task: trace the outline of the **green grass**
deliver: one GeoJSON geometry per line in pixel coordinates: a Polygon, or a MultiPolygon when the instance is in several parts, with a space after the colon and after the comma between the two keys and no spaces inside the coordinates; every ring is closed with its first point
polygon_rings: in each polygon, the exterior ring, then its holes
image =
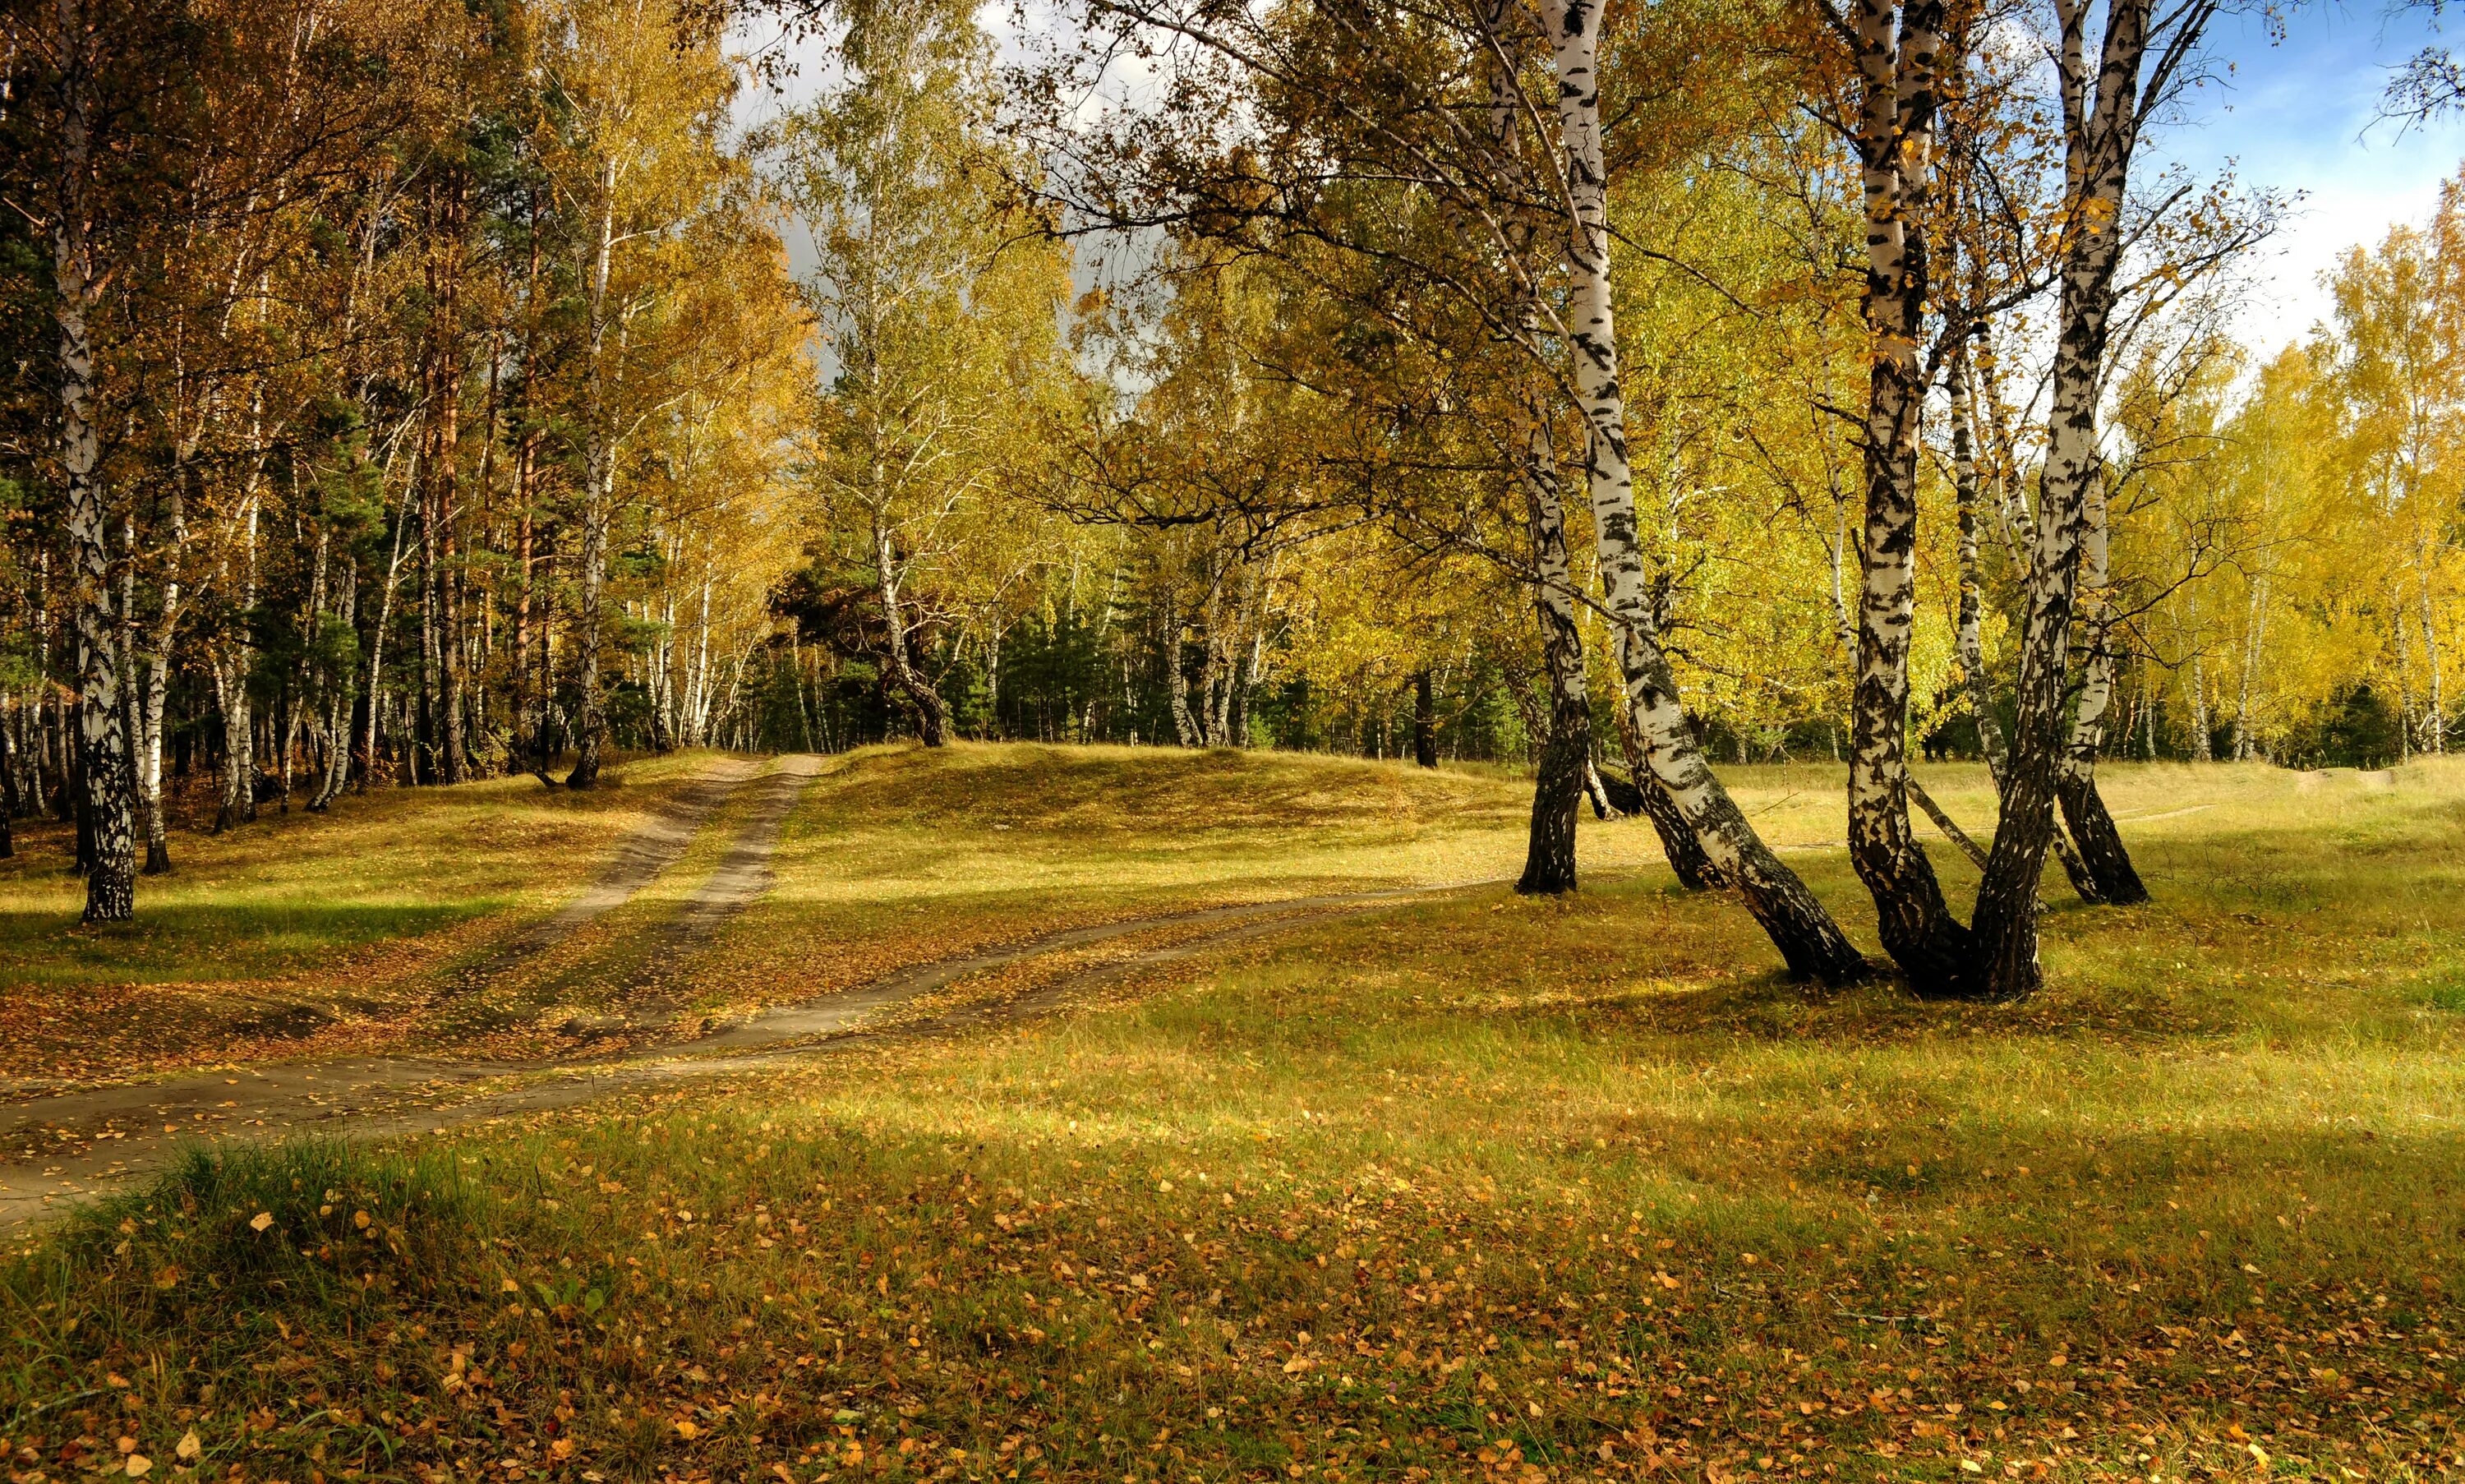
{"type": "Polygon", "coordinates": [[[709,753],[628,762],[613,786],[578,794],[543,787],[527,775],[444,790],[383,790],[342,798],[323,815],[273,812],[226,835],[175,833],[172,875],[139,879],[139,918],[131,924],[79,927],[83,883],[65,869],[71,840],[57,824],[21,830],[19,854],[0,865],[0,1070],[78,1082],[177,1068],[226,1046],[245,1052],[302,1038],[290,1034],[252,1038],[251,1026],[313,1026],[312,1051],[358,1050],[396,1040],[411,1025],[407,1012],[452,965],[513,924],[542,916],[581,882],[613,843],[661,804],[677,782],[708,764],[709,753]]]}
{"type": "MultiPolygon", "coordinates": [[[[272,1478],[2435,1478],[2465,1469],[2465,1023],[2440,997],[2465,974],[2465,768],[2407,769],[2394,792],[2314,791],[2265,768],[2116,767],[2108,788],[2158,900],[2141,909],[2049,913],[2050,990],[2020,1008],[1925,1007],[1881,984],[1824,996],[1787,983],[1733,900],[1676,893],[1632,825],[1585,829],[1590,883],[1573,903],[1528,902],[1491,887],[1312,927],[1109,986],[1065,1015],[360,1152],[319,1146],[185,1169],[33,1243],[1,1278],[0,1427],[20,1471],[72,1478],[124,1437],[164,1473],[193,1429],[203,1474],[272,1478]]],[[[1500,875],[1518,856],[1512,782],[1318,760],[966,748],[947,758],[876,753],[818,785],[791,823],[780,892],[732,927],[706,961],[713,1002],[775,997],[1037,925],[1299,890],[1500,875]]],[[[1839,827],[1830,769],[1740,770],[1740,793],[1776,836],[1804,845],[1839,827]]],[[[1871,924],[1837,850],[1791,855],[1861,935],[1871,924]]],[[[1983,821],[1983,784],[1946,767],[1937,797],[1983,821]]]]}

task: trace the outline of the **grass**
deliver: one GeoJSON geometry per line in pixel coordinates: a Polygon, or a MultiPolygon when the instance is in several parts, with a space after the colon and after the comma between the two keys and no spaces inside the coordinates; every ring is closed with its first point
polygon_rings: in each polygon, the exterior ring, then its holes
{"type": "Polygon", "coordinates": [[[20,826],[18,855],[0,864],[0,1069],[55,1083],[103,1080],[188,1066],[200,1055],[360,1050],[396,1040],[416,1024],[404,1013],[444,971],[506,924],[541,916],[577,885],[619,836],[647,817],[707,754],[631,762],[617,786],[575,795],[522,776],[445,790],[385,790],[343,797],[323,815],[274,813],[226,835],[175,833],[172,875],[139,880],[140,915],[134,923],[78,927],[83,882],[65,869],[71,842],[64,825],[20,826]]]}
{"type": "MultiPolygon", "coordinates": [[[[1584,831],[1592,875],[1573,903],[1527,902],[1491,886],[1333,921],[1108,983],[1061,1015],[947,1037],[885,1041],[771,1074],[666,1090],[373,1150],[313,1145],[189,1163],[32,1242],[0,1277],[0,1428],[20,1484],[146,1457],[152,1474],[288,1479],[1533,1478],[2435,1478],[2465,1469],[2465,768],[2409,768],[2387,792],[2246,767],[2116,767],[2109,790],[2158,900],[2143,909],[2049,913],[2050,990],[2017,1008],[1921,1007],[1880,984],[1824,997],[1785,983],[1733,901],[1676,893],[1633,825],[1584,831]]],[[[972,748],[861,756],[815,786],[790,823],[777,893],[733,925],[688,978],[709,1005],[782,997],[1045,926],[1276,895],[1508,874],[1518,858],[1512,782],[1321,760],[972,748]]],[[[1810,847],[1839,827],[1830,769],[1737,769],[1740,794],[1778,839],[1810,847]]],[[[1858,933],[1872,929],[1838,850],[1791,855],[1858,933]]],[[[1983,781],[1944,767],[1927,782],[1961,818],[1987,818],[1983,781]]]]}

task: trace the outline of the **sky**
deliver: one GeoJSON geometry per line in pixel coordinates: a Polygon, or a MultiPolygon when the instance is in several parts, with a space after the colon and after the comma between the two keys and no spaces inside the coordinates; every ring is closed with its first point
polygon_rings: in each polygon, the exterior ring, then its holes
{"type": "Polygon", "coordinates": [[[2284,21],[2282,40],[2274,40],[2256,16],[2221,16],[2213,47],[2220,78],[2187,100],[2184,118],[2145,143],[2145,148],[2199,170],[2232,165],[2240,180],[2298,196],[2292,219],[2251,266],[2252,295],[2236,324],[2236,337],[2264,358],[2304,334],[2328,312],[2328,298],[2319,278],[2348,247],[2379,242],[2394,223],[2427,221],[2443,180],[2455,176],[2465,159],[2465,118],[2405,127],[2378,117],[2389,72],[2431,43],[2465,48],[2465,6],[2451,7],[2444,31],[2418,10],[2393,15],[2375,0],[2359,5],[2299,5],[2284,21]]]}

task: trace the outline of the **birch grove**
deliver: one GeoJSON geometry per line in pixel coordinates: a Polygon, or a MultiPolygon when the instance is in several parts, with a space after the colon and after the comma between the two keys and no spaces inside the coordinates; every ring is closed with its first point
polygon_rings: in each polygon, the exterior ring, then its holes
{"type": "Polygon", "coordinates": [[[184,831],[254,829],[267,811],[348,812],[370,790],[521,775],[589,788],[645,751],[1035,742],[1336,750],[1410,767],[1493,762],[1531,770],[1522,891],[1576,892],[1585,831],[1638,831],[1686,888],[1730,893],[1791,975],[1839,985],[1887,967],[1920,996],[2010,998],[2033,992],[2048,854],[2085,904],[2124,907],[2162,891],[2099,793],[2099,769],[2151,758],[2376,767],[2450,750],[2465,613],[2457,416],[2465,396],[2465,191],[2340,261],[2327,321],[2287,347],[2226,341],[2235,276],[2281,210],[2265,190],[2145,162],[2144,138],[2197,77],[2212,7],[1804,0],[1763,16],[1699,0],[1624,11],[1585,0],[1474,0],[1259,11],[1161,0],[1089,0],[1010,52],[964,7],[667,7],[641,0],[528,0],[505,6],[51,2],[11,19],[3,166],[18,381],[0,411],[0,848],[73,852],[95,921],[136,912],[142,874],[181,870],[184,831]],[[1849,875],[1785,862],[1732,800],[1721,771],[1781,760],[1838,766],[1849,875]],[[816,44],[791,83],[746,37],[786,14],[816,44]],[[1974,760],[1993,785],[1996,817],[1961,819],[1939,767],[1974,760]],[[1824,899],[1845,883],[1876,906],[1873,961],[1824,899]]]}

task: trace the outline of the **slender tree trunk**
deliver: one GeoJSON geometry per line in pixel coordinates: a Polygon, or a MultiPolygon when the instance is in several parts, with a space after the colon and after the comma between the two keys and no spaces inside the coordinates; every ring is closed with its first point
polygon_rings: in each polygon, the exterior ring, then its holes
{"type": "Polygon", "coordinates": [[[2447,720],[2445,707],[2442,655],[2434,615],[2432,582],[2435,560],[2426,537],[2417,552],[2417,616],[2423,639],[2427,683],[2426,708],[2424,718],[2424,751],[2440,756],[2446,752],[2447,720]]]}
{"type": "Polygon", "coordinates": [[[585,502],[580,560],[580,601],[576,617],[578,697],[581,708],[577,758],[565,785],[580,790],[596,785],[606,744],[606,713],[600,686],[604,585],[612,508],[615,450],[610,400],[607,339],[611,326],[608,299],[615,239],[613,215],[617,166],[612,159],[601,166],[597,234],[591,259],[588,306],[585,502]]]}
{"type": "Polygon", "coordinates": [[[1578,396],[1588,428],[1587,461],[1601,572],[1610,616],[1619,629],[1626,698],[1652,776],[1668,790],[1678,812],[1726,879],[1733,881],[1794,975],[1839,985],[1864,976],[1868,966],[1813,895],[1765,844],[1708,767],[1687,717],[1654,624],[1636,517],[1618,373],[1597,61],[1602,11],[1589,0],[1551,0],[1545,10],[1556,75],[1566,187],[1574,210],[1567,249],[1570,281],[1566,318],[1578,396]]]}
{"type": "Polygon", "coordinates": [[[1518,471],[1525,498],[1528,533],[1536,573],[1535,595],[1549,698],[1545,741],[1539,753],[1525,867],[1516,890],[1525,895],[1560,895],[1577,890],[1576,835],[1578,812],[1587,786],[1591,746],[1588,683],[1575,602],[1576,592],[1554,454],[1537,407],[1526,402],[1524,452],[1518,471]]]}
{"type": "Polygon", "coordinates": [[[1183,665],[1184,648],[1176,591],[1167,579],[1164,593],[1163,627],[1163,659],[1168,709],[1179,745],[1186,749],[1204,745],[1204,740],[1188,703],[1187,679],[1183,665]]]}
{"type": "MultiPolygon", "coordinates": [[[[334,667],[326,711],[324,770],[320,788],[308,807],[313,811],[323,811],[347,785],[351,753],[348,732],[354,707],[355,669],[346,664],[334,667]]],[[[358,563],[355,556],[345,561],[340,619],[345,630],[354,628],[357,621],[358,563]]]]}
{"type": "Polygon", "coordinates": [[[2207,762],[2213,761],[2213,720],[2206,680],[2204,655],[2195,650],[2187,673],[2187,687],[2189,702],[2191,738],[2188,746],[2189,755],[2194,761],[2207,762]]]}
{"type": "MultiPolygon", "coordinates": [[[[1982,751],[1999,798],[2007,773],[2008,750],[1993,700],[1990,676],[1983,658],[1981,631],[1983,594],[1977,507],[1980,496],[1968,366],[1965,350],[1957,354],[1951,368],[1951,423],[1958,531],[1959,600],[1955,653],[1964,673],[1965,691],[1982,751]]],[[[2059,827],[2053,833],[2050,843],[2076,892],[2086,901],[2099,901],[2096,881],[2059,827]]],[[[1978,853],[1973,847],[1963,846],[1973,857],[1978,853]]]]}
{"type": "Polygon", "coordinates": [[[510,672],[510,749],[517,767],[533,754],[534,739],[529,705],[529,676],[532,596],[534,582],[534,513],[531,488],[532,434],[526,427],[517,457],[515,482],[517,505],[515,553],[517,582],[510,672]]]}
{"type": "Polygon", "coordinates": [[[2096,898],[2116,905],[2133,905],[2149,899],[2116,825],[2098,789],[2095,770],[2115,689],[2115,618],[2110,587],[2110,542],[2105,481],[2101,469],[2088,486],[2081,565],[2084,647],[2082,681],[2057,785],[2057,797],[2068,831],[2095,884],[2096,898]]]}
{"type": "Polygon", "coordinates": [[[123,512],[122,520],[122,565],[120,576],[117,657],[123,733],[127,740],[126,764],[135,831],[150,841],[155,831],[155,822],[148,808],[148,793],[144,785],[142,694],[140,679],[136,582],[138,555],[134,517],[123,512]]]}
{"type": "Polygon", "coordinates": [[[1872,347],[1862,444],[1866,494],[1853,698],[1848,808],[1850,856],[1876,903],[1880,940],[1919,995],[1969,998],[1981,989],[1971,935],[1953,916],[1909,818],[1911,780],[1907,769],[1908,658],[1915,618],[1918,444],[1926,387],[1918,345],[1930,281],[1924,220],[1941,49],[1942,5],[1921,0],[1902,10],[1891,0],[1858,0],[1855,25],[1863,103],[1857,146],[1862,159],[1868,259],[1863,303],[1872,347]]]}
{"type": "Polygon", "coordinates": [[[20,809],[20,796],[10,731],[21,709],[11,698],[5,714],[0,714],[0,860],[14,857],[13,822],[20,809]]]}
{"type": "Polygon", "coordinates": [[[2246,763],[2254,758],[2257,745],[2254,716],[2267,615],[2268,577],[2264,572],[2252,580],[2233,734],[2234,760],[2246,763]]]}
{"type": "Polygon", "coordinates": [[[878,595],[882,605],[887,634],[885,664],[890,677],[917,713],[920,740],[929,748],[947,744],[947,710],[942,696],[917,667],[910,651],[911,637],[904,614],[896,554],[888,526],[877,520],[874,534],[878,595]]]}
{"type": "Polygon", "coordinates": [[[61,130],[54,238],[55,319],[58,334],[60,461],[67,508],[72,612],[79,680],[82,802],[90,844],[84,921],[123,921],[134,918],[136,861],[134,817],[120,668],[115,662],[106,510],[98,466],[100,452],[91,406],[96,377],[88,317],[100,301],[107,277],[98,266],[98,246],[90,235],[98,214],[92,122],[95,84],[88,19],[82,0],[56,0],[61,130]]]}
{"type": "Polygon", "coordinates": [[[2013,741],[2000,823],[1971,924],[1988,962],[1988,987],[1996,998],[2021,998],[2039,987],[2037,883],[2055,826],[2054,806],[2068,737],[2065,671],[2091,485],[2100,477],[2096,422],[2121,244],[2120,215],[2136,133],[2140,74],[2146,44],[2150,0],[2108,0],[2101,62],[2093,77],[2082,58],[2088,9],[2083,0],[2056,0],[2062,33],[2058,69],[2066,130],[2066,196],[2072,212],[2061,276],[2055,352],[2052,368],[2049,435],[2030,551],[2027,609],[2022,629],[2013,741]]]}
{"type": "Polygon", "coordinates": [[[182,471],[174,470],[174,485],[168,499],[169,563],[163,584],[161,610],[156,619],[148,653],[144,692],[142,699],[138,780],[144,804],[147,831],[144,875],[164,875],[173,869],[167,847],[167,828],[162,785],[162,757],[167,699],[177,624],[183,599],[180,569],[186,534],[182,471]]]}
{"type": "Polygon", "coordinates": [[[405,507],[397,517],[375,624],[372,630],[367,674],[367,708],[359,789],[364,792],[376,764],[384,691],[382,685],[385,643],[391,622],[404,551],[404,531],[411,518],[409,495],[405,496],[405,507]]]}
{"type": "Polygon", "coordinates": [[[1434,769],[1438,764],[1435,710],[1432,673],[1426,665],[1414,674],[1413,752],[1416,764],[1424,768],[1434,769]]]}
{"type": "Polygon", "coordinates": [[[439,188],[445,198],[439,233],[447,240],[447,258],[433,265],[434,340],[432,417],[434,443],[429,463],[436,543],[433,599],[436,617],[438,774],[445,785],[463,783],[468,769],[458,608],[460,406],[463,373],[461,327],[458,321],[459,238],[462,228],[462,188],[457,171],[439,188]]]}

